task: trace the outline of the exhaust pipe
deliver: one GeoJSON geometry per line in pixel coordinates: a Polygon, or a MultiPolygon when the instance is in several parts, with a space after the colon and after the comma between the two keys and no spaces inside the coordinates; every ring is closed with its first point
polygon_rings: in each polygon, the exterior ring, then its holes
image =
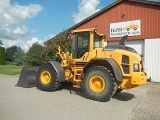
{"type": "Polygon", "coordinates": [[[126,35],[122,37],[119,43],[119,45],[124,45],[125,47],[125,42],[127,39],[128,35],[126,35]]]}
{"type": "Polygon", "coordinates": [[[39,68],[39,66],[27,66],[23,68],[20,75],[19,79],[16,86],[20,87],[27,88],[35,87],[36,85],[36,75],[39,68]]]}

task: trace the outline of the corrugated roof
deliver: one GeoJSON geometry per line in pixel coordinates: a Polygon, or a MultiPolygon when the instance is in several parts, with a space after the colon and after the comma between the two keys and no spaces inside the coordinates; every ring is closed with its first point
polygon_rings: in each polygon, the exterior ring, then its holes
{"type": "MultiPolygon", "coordinates": [[[[104,8],[90,16],[80,22],[76,24],[64,31],[64,32],[69,31],[77,27],[91,19],[104,12],[118,4],[123,1],[126,1],[137,2],[146,4],[157,5],[159,6],[160,4],[160,2],[153,1],[147,0],[118,0],[108,6],[104,8]]],[[[44,42],[44,44],[47,43],[54,38],[54,37],[48,40],[49,41],[44,42]]],[[[57,37],[59,35],[58,33],[57,37]]]]}

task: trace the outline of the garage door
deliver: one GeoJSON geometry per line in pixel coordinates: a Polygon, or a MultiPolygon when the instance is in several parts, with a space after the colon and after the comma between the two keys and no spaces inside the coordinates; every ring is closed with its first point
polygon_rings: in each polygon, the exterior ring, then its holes
{"type": "MultiPolygon", "coordinates": [[[[126,40],[125,45],[133,48],[140,54],[144,56],[144,40],[139,40],[135,41],[127,41],[126,40]]],[[[113,44],[119,44],[119,42],[107,42],[108,45],[113,44]]]]}
{"type": "Polygon", "coordinates": [[[158,39],[145,39],[145,69],[148,75],[148,77],[151,77],[151,80],[155,82],[160,82],[160,38],[158,39]]]}

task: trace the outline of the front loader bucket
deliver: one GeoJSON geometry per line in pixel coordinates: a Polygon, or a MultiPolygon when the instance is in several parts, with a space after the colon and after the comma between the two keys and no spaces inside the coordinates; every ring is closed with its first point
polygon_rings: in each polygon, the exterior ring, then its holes
{"type": "Polygon", "coordinates": [[[18,82],[16,86],[21,87],[28,88],[37,86],[36,85],[36,74],[38,70],[39,67],[37,66],[27,66],[23,68],[20,75],[18,82]]]}

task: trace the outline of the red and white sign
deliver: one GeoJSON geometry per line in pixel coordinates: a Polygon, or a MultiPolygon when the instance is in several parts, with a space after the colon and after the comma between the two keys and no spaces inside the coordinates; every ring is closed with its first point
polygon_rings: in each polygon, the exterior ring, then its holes
{"type": "Polygon", "coordinates": [[[140,28],[141,28],[140,24],[140,20],[135,20],[131,21],[128,21],[115,23],[111,23],[110,26],[110,37],[120,37],[125,35],[132,36],[140,35],[140,28]]]}

